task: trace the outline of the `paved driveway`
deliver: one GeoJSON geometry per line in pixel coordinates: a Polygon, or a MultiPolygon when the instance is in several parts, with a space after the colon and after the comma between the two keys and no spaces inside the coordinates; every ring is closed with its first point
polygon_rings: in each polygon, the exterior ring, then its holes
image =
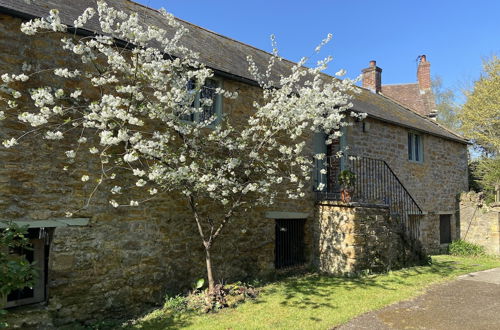
{"type": "Polygon", "coordinates": [[[500,268],[464,275],[455,281],[435,286],[422,295],[414,299],[397,303],[377,311],[364,314],[337,328],[342,330],[351,329],[368,329],[372,330],[393,329],[475,329],[500,329],[500,268]]]}

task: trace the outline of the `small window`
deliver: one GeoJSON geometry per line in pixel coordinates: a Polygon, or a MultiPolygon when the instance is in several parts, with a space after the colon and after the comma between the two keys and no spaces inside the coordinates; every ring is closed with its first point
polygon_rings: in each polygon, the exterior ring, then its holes
{"type": "Polygon", "coordinates": [[[7,308],[30,304],[46,301],[46,280],[48,257],[48,253],[49,231],[43,228],[42,229],[34,228],[28,230],[28,235],[30,242],[30,249],[18,249],[11,252],[13,253],[23,255],[28,261],[34,264],[38,274],[34,286],[12,291],[7,296],[5,308],[7,308]]]}
{"type": "Polygon", "coordinates": [[[412,161],[419,162],[423,162],[423,151],[422,136],[418,134],[412,133],[408,133],[408,159],[412,161]]]}
{"type": "MultiPolygon", "coordinates": [[[[186,121],[197,122],[208,120],[211,118],[215,118],[211,125],[215,125],[220,119],[222,112],[222,99],[221,95],[215,93],[216,89],[221,86],[221,82],[216,79],[211,79],[209,78],[205,80],[205,84],[201,87],[200,91],[195,95],[194,101],[192,105],[194,107],[202,107],[203,111],[201,113],[197,113],[183,116],[182,119],[186,121]],[[204,101],[212,102],[210,105],[203,105],[204,101]]],[[[189,91],[194,91],[196,87],[195,82],[191,80],[187,87],[189,91]]]]}
{"type": "Polygon", "coordinates": [[[451,216],[452,215],[449,214],[445,215],[440,215],[440,243],[443,244],[451,243],[451,216]]]}

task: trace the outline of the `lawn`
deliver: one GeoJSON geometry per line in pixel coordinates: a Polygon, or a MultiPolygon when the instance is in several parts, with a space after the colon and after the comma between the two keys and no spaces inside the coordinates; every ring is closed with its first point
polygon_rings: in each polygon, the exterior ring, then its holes
{"type": "Polygon", "coordinates": [[[345,322],[363,313],[383,307],[392,303],[419,295],[430,285],[452,279],[462,274],[491,268],[500,267],[500,259],[488,257],[455,257],[447,256],[434,256],[432,265],[414,267],[383,274],[351,278],[310,275],[290,278],[265,286],[258,299],[241,305],[237,308],[224,310],[218,313],[208,314],[177,314],[161,309],[155,311],[138,320],[132,329],[162,329],[171,328],[204,329],[328,329],[345,322]]]}

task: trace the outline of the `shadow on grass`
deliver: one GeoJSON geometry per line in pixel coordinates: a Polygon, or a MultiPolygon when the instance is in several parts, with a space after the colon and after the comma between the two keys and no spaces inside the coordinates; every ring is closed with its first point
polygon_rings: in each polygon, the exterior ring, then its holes
{"type": "MultiPolygon", "coordinates": [[[[349,293],[355,290],[363,291],[365,289],[376,288],[393,292],[402,288],[414,286],[417,282],[420,287],[428,274],[432,278],[441,277],[445,278],[462,273],[472,272],[477,265],[459,260],[457,261],[449,260],[434,260],[432,264],[407,268],[391,272],[387,274],[368,275],[353,277],[328,276],[311,273],[291,276],[265,286],[257,299],[248,301],[244,305],[251,304],[269,306],[276,302],[285,307],[304,309],[308,309],[312,311],[309,319],[317,322],[321,321],[314,313],[315,309],[325,308],[334,310],[339,308],[340,302],[344,303],[349,301],[354,293],[349,293]],[[419,279],[415,282],[412,278],[419,279]]],[[[125,329],[157,329],[180,328],[192,325],[195,318],[199,317],[199,314],[189,313],[174,313],[164,310],[156,310],[140,320],[134,325],[130,325],[125,329]]],[[[252,313],[254,308],[246,308],[244,313],[252,313]]],[[[368,294],[367,299],[376,299],[376,294],[372,297],[368,294]]],[[[210,318],[209,314],[204,317],[210,318]]],[[[272,313],[271,309],[267,312],[272,313]]]]}
{"type": "Polygon", "coordinates": [[[142,319],[134,324],[130,324],[122,326],[121,329],[143,329],[154,330],[159,329],[176,329],[186,327],[192,324],[190,320],[198,315],[194,313],[188,312],[173,312],[159,309],[148,314],[142,319]]]}
{"type": "MultiPolygon", "coordinates": [[[[456,273],[469,270],[472,266],[463,265],[455,261],[434,261],[431,265],[418,266],[402,269],[391,273],[391,275],[383,276],[386,274],[366,275],[361,275],[352,277],[332,276],[314,274],[310,274],[299,277],[292,277],[282,280],[280,284],[283,299],[279,304],[286,306],[315,309],[321,307],[338,308],[332,304],[330,297],[335,296],[336,292],[342,292],[356,290],[360,290],[371,287],[391,291],[398,290],[398,287],[414,285],[413,281],[409,280],[413,277],[427,274],[438,275],[442,277],[448,277],[456,273]]],[[[278,289],[265,290],[267,293],[272,294],[276,293],[278,289]]]]}

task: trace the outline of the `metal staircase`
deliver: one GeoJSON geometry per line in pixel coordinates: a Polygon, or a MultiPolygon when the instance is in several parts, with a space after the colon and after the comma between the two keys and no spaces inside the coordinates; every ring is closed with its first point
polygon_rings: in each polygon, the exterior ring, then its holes
{"type": "Polygon", "coordinates": [[[383,160],[364,157],[360,157],[344,156],[341,160],[337,157],[331,156],[317,162],[317,174],[322,169],[327,170],[325,175],[317,175],[316,180],[325,183],[325,190],[316,192],[318,200],[340,200],[340,187],[337,178],[341,169],[347,169],[353,172],[356,176],[352,200],[354,202],[373,204],[381,204],[388,205],[391,215],[400,220],[408,237],[413,240],[419,240],[420,234],[420,220],[418,216],[423,214],[422,210],[387,163],[383,160]]]}

